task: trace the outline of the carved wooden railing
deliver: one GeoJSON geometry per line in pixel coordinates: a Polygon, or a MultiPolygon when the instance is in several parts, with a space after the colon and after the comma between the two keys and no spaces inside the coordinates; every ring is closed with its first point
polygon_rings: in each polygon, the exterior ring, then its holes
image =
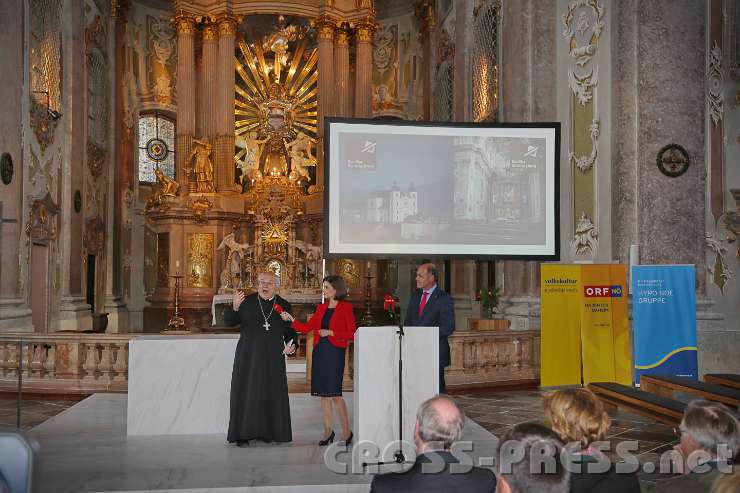
{"type": "Polygon", "coordinates": [[[457,331],[448,338],[451,351],[451,365],[446,372],[447,385],[511,383],[538,380],[540,363],[540,332],[536,330],[519,331],[514,329],[504,331],[457,331]]]}
{"type": "Polygon", "coordinates": [[[71,334],[67,333],[47,334],[14,334],[2,333],[0,337],[0,391],[16,391],[18,386],[19,352],[22,358],[22,379],[24,392],[61,393],[88,393],[104,391],[126,391],[128,384],[128,342],[139,334],[71,334]]]}

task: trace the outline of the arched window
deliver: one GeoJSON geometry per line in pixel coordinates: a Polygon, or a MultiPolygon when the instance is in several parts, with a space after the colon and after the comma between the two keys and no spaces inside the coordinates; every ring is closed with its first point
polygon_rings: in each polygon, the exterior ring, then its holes
{"type": "Polygon", "coordinates": [[[148,114],[140,116],[138,124],[139,135],[138,172],[140,182],[149,183],[157,182],[154,171],[157,166],[168,176],[175,179],[175,154],[174,150],[175,130],[175,125],[174,121],[160,114],[148,114]]]}

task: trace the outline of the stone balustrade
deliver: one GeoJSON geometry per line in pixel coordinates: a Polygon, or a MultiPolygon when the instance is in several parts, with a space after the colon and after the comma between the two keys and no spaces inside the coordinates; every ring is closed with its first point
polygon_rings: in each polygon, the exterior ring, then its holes
{"type": "MultiPolygon", "coordinates": [[[[19,351],[22,356],[22,369],[23,387],[25,392],[62,393],[88,393],[106,391],[126,391],[128,383],[128,341],[139,334],[6,334],[0,334],[0,391],[16,391],[18,382],[19,351]]],[[[476,384],[481,385],[535,381],[539,379],[539,355],[540,333],[535,330],[523,331],[509,330],[505,331],[457,331],[449,339],[452,363],[445,374],[449,386],[476,384]]],[[[351,343],[346,353],[344,382],[350,389],[353,376],[353,346],[351,343]]],[[[306,380],[310,382],[312,351],[307,349],[306,360],[307,365],[306,380]]],[[[308,349],[313,347],[311,334],[304,343],[308,349]]]]}
{"type": "Polygon", "coordinates": [[[479,385],[507,383],[521,383],[539,380],[540,358],[540,333],[536,330],[508,330],[504,331],[456,331],[449,339],[451,354],[451,366],[446,369],[446,381],[449,386],[470,384],[479,385]]]}
{"type": "Polygon", "coordinates": [[[13,391],[17,389],[19,377],[19,352],[22,359],[23,392],[62,393],[88,393],[104,391],[126,391],[128,376],[128,342],[138,334],[77,334],[63,333],[41,334],[13,334],[5,333],[0,335],[0,391],[13,391]]]}

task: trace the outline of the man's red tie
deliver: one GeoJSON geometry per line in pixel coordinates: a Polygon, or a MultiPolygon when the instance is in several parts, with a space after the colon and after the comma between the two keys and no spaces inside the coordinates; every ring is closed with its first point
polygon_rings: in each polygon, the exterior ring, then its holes
{"type": "Polygon", "coordinates": [[[419,307],[418,314],[419,318],[420,317],[425,307],[427,300],[428,295],[428,291],[424,290],[419,307]]]}

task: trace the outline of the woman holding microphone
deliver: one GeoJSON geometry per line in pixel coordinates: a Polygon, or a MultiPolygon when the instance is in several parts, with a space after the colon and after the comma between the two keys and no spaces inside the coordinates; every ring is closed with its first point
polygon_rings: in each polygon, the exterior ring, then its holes
{"type": "Polygon", "coordinates": [[[322,288],[324,303],[320,304],[313,315],[307,323],[302,323],[296,320],[287,312],[280,313],[283,320],[292,322],[291,327],[302,334],[313,330],[314,341],[311,383],[311,395],[320,397],[324,423],[324,438],[318,443],[322,447],[334,441],[335,433],[333,429],[332,406],[336,408],[339,415],[342,431],[341,439],[349,446],[352,442],[353,434],[349,427],[347,407],[342,395],[342,383],[344,371],[345,353],[348,342],[353,339],[356,326],[352,304],[346,301],[347,291],[346,284],[341,276],[329,275],[323,279],[322,288]]]}

